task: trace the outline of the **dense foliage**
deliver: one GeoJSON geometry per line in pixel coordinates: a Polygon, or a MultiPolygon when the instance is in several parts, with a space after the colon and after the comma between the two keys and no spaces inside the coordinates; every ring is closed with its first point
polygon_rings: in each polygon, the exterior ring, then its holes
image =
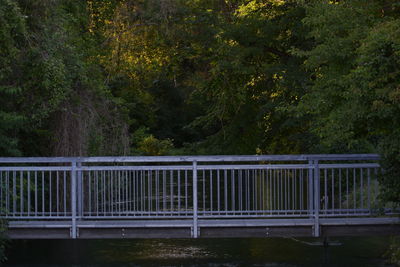
{"type": "Polygon", "coordinates": [[[400,138],[400,5],[397,1],[383,0],[362,1],[358,0],[331,1],[237,0],[94,0],[78,1],[56,0],[0,0],[0,156],[77,155],[253,154],[379,152],[382,156],[386,172],[382,178],[386,199],[399,202],[400,138]]]}

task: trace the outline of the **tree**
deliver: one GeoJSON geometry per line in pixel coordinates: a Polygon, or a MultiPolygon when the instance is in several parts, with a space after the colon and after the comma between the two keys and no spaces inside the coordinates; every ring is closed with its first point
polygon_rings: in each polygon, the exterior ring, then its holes
{"type": "Polygon", "coordinates": [[[110,154],[124,154],[128,151],[129,141],[126,131],[124,114],[116,99],[110,94],[101,69],[92,59],[99,49],[96,43],[96,36],[92,36],[89,31],[89,18],[86,7],[86,2],[58,1],[20,1],[20,5],[26,14],[27,41],[24,47],[24,57],[20,63],[22,67],[20,81],[23,94],[21,102],[21,110],[26,116],[28,125],[24,130],[21,138],[25,154],[31,155],[51,155],[74,156],[110,154]]]}
{"type": "Polygon", "coordinates": [[[257,151],[264,153],[297,153],[304,150],[307,143],[306,138],[302,138],[305,128],[302,123],[302,119],[295,116],[292,111],[291,107],[296,104],[304,92],[305,73],[301,66],[302,62],[298,57],[291,55],[290,50],[293,46],[307,47],[309,43],[305,39],[305,30],[302,25],[298,23],[305,15],[303,6],[295,2],[271,1],[237,1],[236,7],[229,15],[221,16],[212,44],[209,65],[209,74],[198,87],[200,97],[207,99],[210,104],[205,108],[206,114],[198,118],[193,125],[207,127],[211,133],[205,145],[213,149],[210,153],[252,154],[257,151]]]}
{"type": "Polygon", "coordinates": [[[383,158],[382,163],[385,173],[381,178],[383,189],[382,197],[386,200],[400,202],[399,182],[397,178],[400,172],[399,147],[400,132],[399,115],[399,90],[400,72],[399,19],[397,13],[391,11],[399,7],[392,1],[373,1],[368,5],[355,0],[336,3],[325,1],[318,2],[307,6],[307,15],[303,22],[310,29],[309,36],[315,44],[310,50],[297,52],[298,55],[304,58],[304,65],[310,72],[309,90],[302,98],[297,111],[311,117],[310,132],[316,135],[319,140],[313,149],[320,152],[331,153],[366,152],[380,152],[383,158]]]}
{"type": "Polygon", "coordinates": [[[17,4],[14,1],[2,0],[0,2],[0,91],[0,156],[15,156],[21,154],[19,146],[18,134],[23,125],[24,118],[18,110],[21,93],[21,84],[18,82],[21,75],[19,61],[23,54],[22,49],[24,45],[26,35],[25,20],[17,4]]]}

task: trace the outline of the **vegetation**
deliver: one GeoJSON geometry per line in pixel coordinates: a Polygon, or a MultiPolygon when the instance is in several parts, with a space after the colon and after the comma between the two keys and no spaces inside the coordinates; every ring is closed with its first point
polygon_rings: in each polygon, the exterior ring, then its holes
{"type": "Polygon", "coordinates": [[[388,250],[385,254],[385,256],[388,260],[389,263],[392,264],[399,266],[400,264],[400,237],[398,236],[394,237],[392,237],[391,242],[391,243],[388,250]]]}
{"type": "Polygon", "coordinates": [[[7,259],[5,252],[5,250],[7,243],[7,239],[4,235],[5,231],[7,228],[6,221],[1,219],[0,220],[0,263],[7,259]]]}
{"type": "Polygon", "coordinates": [[[385,200],[400,203],[400,198],[400,89],[400,3],[392,0],[342,0],[338,1],[266,0],[96,0],[77,1],[57,0],[0,0],[0,156],[58,156],[200,154],[369,153],[380,153],[385,173],[380,177],[385,200]]]}

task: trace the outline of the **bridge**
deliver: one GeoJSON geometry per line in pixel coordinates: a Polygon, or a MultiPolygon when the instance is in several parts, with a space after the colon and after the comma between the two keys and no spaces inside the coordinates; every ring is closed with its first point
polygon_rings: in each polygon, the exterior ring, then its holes
{"type": "Polygon", "coordinates": [[[0,218],[8,223],[7,235],[12,239],[58,239],[127,238],[187,238],[210,237],[332,236],[400,233],[400,212],[386,203],[381,203],[378,198],[380,188],[377,177],[381,171],[378,154],[358,154],[352,155],[199,156],[116,157],[34,158],[0,158],[0,218]]]}

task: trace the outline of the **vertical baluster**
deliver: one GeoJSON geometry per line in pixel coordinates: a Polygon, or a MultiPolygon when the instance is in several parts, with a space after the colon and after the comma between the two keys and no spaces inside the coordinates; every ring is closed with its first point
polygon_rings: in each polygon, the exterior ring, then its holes
{"type": "Polygon", "coordinates": [[[339,209],[341,214],[342,212],[342,169],[338,169],[339,175],[339,179],[338,177],[339,181],[339,209]]]}
{"type": "MultiPolygon", "coordinates": [[[[178,196],[178,215],[181,215],[181,170],[177,170],[178,180],[177,184],[178,196]]],[[[204,196],[203,197],[204,199],[204,196]]]]}
{"type": "MultiPolygon", "coordinates": [[[[4,190],[6,186],[4,185],[3,184],[3,173],[0,169],[0,213],[3,217],[3,213],[5,213],[5,207],[3,207],[3,190],[4,190]]],[[[5,205],[5,200],[4,203],[5,205]]],[[[29,216],[29,213],[28,214],[29,216]]]]}
{"type": "Polygon", "coordinates": [[[136,174],[136,170],[133,170],[132,173],[132,179],[131,183],[132,191],[132,207],[133,215],[136,216],[137,206],[137,193],[136,174]]]}
{"type": "Polygon", "coordinates": [[[216,170],[217,174],[217,207],[218,215],[221,213],[219,213],[220,211],[220,171],[218,170],[216,170]]]}
{"type": "Polygon", "coordinates": [[[74,160],[71,164],[71,205],[72,221],[72,225],[71,238],[76,239],[77,237],[76,218],[77,215],[76,210],[76,198],[77,194],[76,181],[76,163],[74,160]]]}
{"type": "Polygon", "coordinates": [[[186,217],[188,214],[188,173],[186,169],[185,171],[185,205],[186,217]]]}
{"type": "Polygon", "coordinates": [[[256,175],[255,170],[252,170],[252,181],[253,197],[253,210],[254,212],[257,208],[256,205],[257,203],[256,198],[257,194],[256,187],[256,175]]]}
{"type": "Polygon", "coordinates": [[[170,205],[171,215],[173,215],[174,209],[174,196],[173,175],[173,170],[170,170],[170,205]]]}
{"type": "Polygon", "coordinates": [[[10,182],[9,171],[6,171],[6,195],[7,193],[6,200],[6,209],[7,215],[9,215],[11,211],[10,204],[11,206],[10,201],[10,182]]]}
{"type": "Polygon", "coordinates": [[[127,171],[125,170],[121,170],[121,208],[121,212],[120,216],[126,216],[127,214],[127,193],[126,193],[128,188],[126,184],[127,176],[127,171]]]}
{"type": "Polygon", "coordinates": [[[265,171],[264,169],[260,169],[259,172],[259,180],[260,184],[259,189],[259,199],[258,197],[259,205],[259,210],[263,215],[264,213],[265,208],[264,205],[264,199],[265,181],[265,171]]]}
{"type": "Polygon", "coordinates": [[[264,174],[262,169],[258,169],[257,171],[256,169],[256,195],[257,193],[256,202],[256,206],[257,214],[263,214],[263,199],[264,181],[264,174]]]}
{"type": "Polygon", "coordinates": [[[133,205],[133,191],[132,184],[133,178],[132,180],[133,173],[130,169],[128,172],[128,178],[127,176],[128,182],[127,181],[128,187],[128,198],[129,202],[128,207],[129,215],[132,215],[133,205]]]}
{"type": "Polygon", "coordinates": [[[285,214],[287,214],[288,206],[288,190],[289,192],[288,187],[289,189],[288,180],[288,170],[286,169],[282,172],[284,172],[284,206],[285,214]]]}
{"type": "Polygon", "coordinates": [[[20,216],[23,216],[24,208],[24,202],[23,185],[23,173],[24,172],[20,171],[20,216]]]}
{"type": "MultiPolygon", "coordinates": [[[[114,200],[113,196],[114,194],[113,192],[114,188],[113,184],[114,182],[113,177],[114,179],[114,172],[112,171],[108,171],[108,185],[109,183],[108,190],[109,190],[108,195],[109,195],[108,202],[108,211],[110,216],[114,215],[113,214],[114,200]]],[[[107,192],[107,186],[104,182],[102,191],[105,192],[107,192]]],[[[105,175],[107,173],[103,172],[105,173],[100,173],[100,175],[104,174],[105,175]]],[[[107,207],[107,200],[103,205],[105,204],[107,207]]],[[[107,181],[106,177],[105,180],[106,181],[107,181]]],[[[106,197],[105,195],[105,199],[106,201],[106,197]]]]}
{"type": "MultiPolygon", "coordinates": [[[[152,170],[150,170],[148,171],[149,185],[149,201],[150,199],[149,206],[149,211],[152,212],[153,210],[153,181],[152,170]]],[[[150,213],[149,215],[151,215],[150,213]]]]}
{"type": "Polygon", "coordinates": [[[279,213],[281,213],[283,209],[283,177],[282,169],[279,169],[278,176],[278,192],[279,196],[278,197],[279,202],[278,208],[279,206],[279,213]]]}
{"type": "Polygon", "coordinates": [[[370,181],[370,168],[368,168],[367,171],[367,192],[368,196],[367,194],[368,208],[368,213],[371,213],[371,198],[370,181]]]}
{"type": "Polygon", "coordinates": [[[275,182],[274,180],[276,188],[275,189],[275,193],[276,197],[275,202],[276,210],[277,214],[279,214],[280,206],[280,177],[279,179],[280,171],[277,169],[275,169],[275,180],[276,178],[275,182]]]}
{"type": "Polygon", "coordinates": [[[203,197],[202,201],[203,203],[203,215],[206,215],[206,170],[204,170],[202,171],[203,175],[202,187],[203,197]]]}
{"type": "Polygon", "coordinates": [[[284,197],[284,205],[285,213],[286,215],[289,208],[289,188],[288,175],[288,171],[286,168],[284,171],[284,177],[285,175],[284,182],[284,186],[285,190],[284,197]]]}
{"type": "Polygon", "coordinates": [[[263,216],[264,214],[265,216],[265,212],[267,209],[267,170],[265,169],[260,169],[261,181],[260,200],[260,210],[263,216]]]}
{"type": "Polygon", "coordinates": [[[156,212],[158,216],[159,210],[159,200],[160,202],[159,198],[160,194],[159,189],[159,172],[157,169],[155,175],[157,176],[155,177],[156,181],[155,180],[156,186],[156,212]]]}
{"type": "MultiPolygon", "coordinates": [[[[64,216],[67,216],[67,202],[66,197],[67,199],[67,193],[66,189],[67,189],[66,175],[66,171],[63,171],[63,202],[64,216]]],[[[37,173],[35,170],[35,214],[36,216],[37,208],[37,173]]]]}
{"type": "Polygon", "coordinates": [[[118,189],[117,193],[118,197],[118,216],[121,216],[121,206],[122,206],[121,204],[122,200],[121,195],[122,191],[121,193],[121,172],[123,171],[117,171],[118,175],[118,189]]]}
{"type": "Polygon", "coordinates": [[[224,204],[225,214],[227,214],[228,208],[228,193],[227,176],[227,171],[225,168],[224,173],[224,204]]]}
{"type": "Polygon", "coordinates": [[[311,217],[315,210],[314,207],[315,200],[314,199],[315,195],[314,194],[314,184],[313,186],[314,180],[314,173],[312,172],[315,172],[313,160],[309,160],[308,165],[308,170],[307,168],[308,174],[308,179],[306,179],[307,183],[307,188],[308,188],[307,192],[308,196],[308,205],[307,207],[310,215],[311,217]]]}
{"type": "Polygon", "coordinates": [[[210,215],[212,214],[213,210],[213,175],[212,170],[209,170],[210,176],[210,215]]]}
{"type": "Polygon", "coordinates": [[[231,171],[231,185],[232,183],[231,188],[231,209],[234,213],[235,209],[235,196],[236,198],[235,191],[235,171],[233,168],[231,171]]]}
{"type": "Polygon", "coordinates": [[[141,214],[143,217],[143,213],[145,210],[145,195],[144,197],[145,191],[145,177],[144,172],[142,169],[140,176],[141,174],[141,214]]]}
{"type": "Polygon", "coordinates": [[[281,198],[282,196],[281,203],[281,207],[282,211],[285,211],[284,213],[286,214],[286,195],[287,191],[286,188],[286,170],[282,169],[281,170],[281,198]]]}
{"type": "Polygon", "coordinates": [[[108,171],[108,187],[107,185],[108,191],[107,193],[108,197],[108,215],[111,215],[112,209],[112,181],[111,179],[112,175],[112,171],[108,171]]]}
{"type": "Polygon", "coordinates": [[[107,211],[107,207],[106,200],[107,202],[107,197],[109,194],[107,189],[110,188],[106,185],[109,183],[107,178],[106,171],[93,170],[93,174],[95,183],[95,188],[96,208],[96,216],[100,216],[101,212],[103,212],[103,215],[106,216],[107,211]],[[103,185],[103,190],[102,187],[102,183],[103,185]]]}
{"type": "Polygon", "coordinates": [[[302,211],[304,208],[303,203],[304,199],[303,188],[304,188],[303,179],[304,169],[300,169],[299,172],[300,172],[299,183],[299,196],[300,194],[299,201],[299,209],[302,211]]]}
{"type": "Polygon", "coordinates": [[[192,185],[193,191],[193,237],[196,238],[198,237],[198,204],[197,185],[197,162],[195,161],[193,161],[193,187],[192,185]]]}
{"type": "Polygon", "coordinates": [[[98,180],[99,192],[100,196],[99,197],[99,202],[100,200],[99,207],[100,215],[105,216],[110,216],[111,214],[111,171],[96,171],[96,175],[98,180]]]}
{"type": "MultiPolygon", "coordinates": [[[[274,211],[278,210],[277,204],[278,200],[277,185],[277,170],[275,169],[271,169],[272,179],[272,210],[274,211]]],[[[271,214],[272,216],[272,212],[271,210],[271,214]]]]}
{"type": "MultiPolygon", "coordinates": [[[[59,183],[59,171],[56,171],[56,204],[56,210],[57,218],[59,215],[59,204],[60,206],[59,192],[60,188],[59,183]]],[[[28,197],[28,206],[30,210],[30,189],[28,189],[29,194],[28,197]]],[[[28,188],[30,185],[30,174],[28,171],[28,188]]]]}
{"type": "Polygon", "coordinates": [[[375,183],[375,200],[379,194],[378,183],[378,178],[377,180],[378,173],[378,169],[376,168],[374,168],[374,179],[375,177],[374,181],[375,179],[374,185],[375,183]]]}
{"type": "Polygon", "coordinates": [[[5,206],[6,202],[5,198],[3,201],[3,197],[5,197],[6,193],[7,192],[2,192],[6,190],[7,190],[5,181],[3,181],[3,171],[0,170],[0,213],[2,216],[7,214],[7,211],[5,206]]]}
{"type": "Polygon", "coordinates": [[[332,181],[332,193],[331,202],[332,210],[332,214],[335,214],[335,196],[334,198],[335,192],[335,179],[334,170],[332,167],[332,174],[331,172],[332,178],[331,177],[332,181]]]}
{"type": "Polygon", "coordinates": [[[13,171],[13,216],[15,216],[17,211],[17,196],[16,179],[16,173],[17,172],[13,171]]]}
{"type": "Polygon", "coordinates": [[[78,206],[78,215],[81,219],[83,216],[83,211],[84,195],[83,188],[84,190],[83,177],[83,173],[81,167],[82,167],[82,163],[81,162],[77,162],[77,180],[78,206]]]}
{"type": "Polygon", "coordinates": [[[271,170],[270,168],[268,171],[268,176],[269,188],[268,186],[269,196],[269,207],[270,213],[272,216],[273,206],[273,175],[274,177],[272,168],[271,170]]]}
{"type": "Polygon", "coordinates": [[[96,215],[98,218],[99,214],[99,204],[100,206],[99,199],[99,194],[100,194],[99,190],[99,186],[98,171],[94,170],[93,172],[94,178],[94,187],[95,201],[95,209],[96,215]]]}
{"type": "Polygon", "coordinates": [[[238,202],[240,214],[241,214],[243,210],[242,201],[243,192],[242,187],[242,170],[238,170],[239,177],[237,178],[239,179],[238,182],[238,193],[239,197],[238,202]]]}
{"type": "Polygon", "coordinates": [[[356,168],[353,168],[353,212],[356,213],[356,198],[357,200],[356,193],[356,168]]]}
{"type": "Polygon", "coordinates": [[[292,187],[292,204],[291,208],[293,212],[293,216],[295,214],[295,210],[297,210],[297,171],[296,169],[292,169],[291,183],[292,187]]]}
{"type": "Polygon", "coordinates": [[[363,170],[364,169],[360,168],[360,208],[363,209],[364,209],[363,193],[364,190],[363,185],[363,170]]]}
{"type": "Polygon", "coordinates": [[[324,171],[324,193],[323,204],[324,205],[323,207],[325,215],[327,212],[329,200],[328,202],[328,181],[327,168],[325,168],[324,171]]]}
{"type": "Polygon", "coordinates": [[[42,201],[42,216],[45,216],[45,180],[44,171],[40,172],[42,173],[42,199],[41,197],[42,201]]]}
{"type": "Polygon", "coordinates": [[[116,213],[118,216],[118,171],[116,170],[112,172],[112,177],[113,181],[112,184],[113,188],[112,195],[113,193],[112,206],[113,212],[112,216],[115,216],[116,213]]]}
{"type": "MultiPolygon", "coordinates": [[[[31,190],[30,185],[31,187],[30,182],[30,171],[27,171],[27,197],[28,201],[27,208],[27,216],[30,216],[31,208],[31,190]]],[[[0,202],[2,201],[0,196],[0,202]]],[[[0,190],[1,192],[1,188],[0,190]]]]}
{"type": "Polygon", "coordinates": [[[245,169],[247,170],[243,170],[244,172],[244,178],[243,180],[244,184],[243,189],[245,193],[244,200],[244,206],[243,208],[245,212],[245,214],[248,214],[249,208],[249,188],[250,190],[249,181],[249,170],[245,169]]]}
{"type": "Polygon", "coordinates": [[[135,216],[138,209],[138,182],[137,171],[135,171],[133,172],[133,176],[134,192],[133,190],[134,194],[134,206],[135,216]]]}
{"type": "MultiPolygon", "coordinates": [[[[315,174],[314,181],[314,230],[314,236],[318,238],[320,234],[319,225],[320,203],[320,192],[321,188],[320,177],[320,171],[319,164],[318,160],[314,160],[314,176],[315,174]]],[[[325,179],[326,177],[326,170],[325,168],[325,179]]],[[[326,179],[325,180],[326,183],[326,179]]]]}
{"type": "MultiPolygon", "coordinates": [[[[167,171],[163,170],[163,212],[166,212],[167,209],[166,204],[166,172],[167,171]]],[[[165,213],[164,214],[165,216],[165,213]]]]}
{"type": "Polygon", "coordinates": [[[52,171],[49,171],[49,215],[51,218],[52,214],[52,171]]]}
{"type": "Polygon", "coordinates": [[[350,196],[349,193],[349,170],[350,169],[346,168],[346,202],[347,213],[349,213],[350,206],[349,201],[350,203],[349,196],[350,196]]]}
{"type": "Polygon", "coordinates": [[[91,176],[91,171],[88,171],[88,196],[89,194],[88,199],[88,205],[87,216],[92,216],[92,194],[91,189],[92,191],[91,187],[92,183],[91,176]]]}
{"type": "Polygon", "coordinates": [[[204,215],[206,215],[206,184],[205,182],[206,178],[206,170],[202,170],[202,213],[199,214],[204,215]]]}

